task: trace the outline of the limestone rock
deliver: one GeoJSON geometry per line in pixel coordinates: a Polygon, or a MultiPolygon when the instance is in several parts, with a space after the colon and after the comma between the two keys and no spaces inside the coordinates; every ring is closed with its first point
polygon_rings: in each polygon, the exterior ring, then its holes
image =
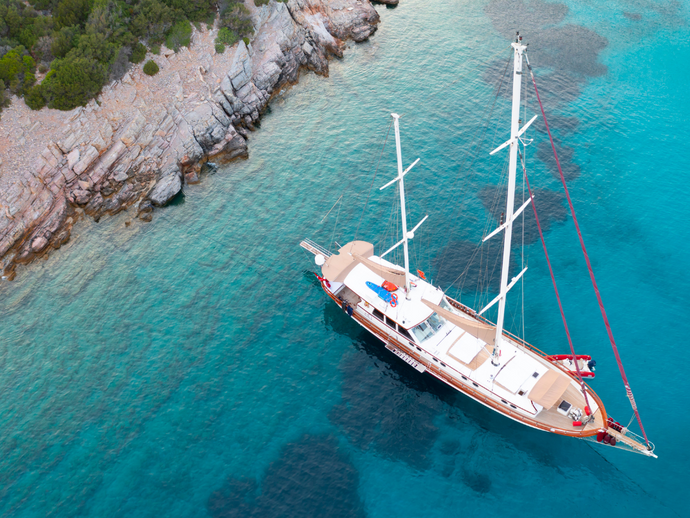
{"type": "Polygon", "coordinates": [[[37,253],[45,249],[48,244],[48,240],[44,237],[43,236],[39,236],[39,237],[34,238],[31,244],[31,248],[33,252],[37,253]]]}
{"type": "Polygon", "coordinates": [[[75,164],[79,161],[80,156],[80,152],[78,148],[73,150],[67,155],[68,167],[73,168],[75,164]]]}
{"type": "Polygon", "coordinates": [[[86,205],[90,199],[92,194],[90,191],[81,189],[76,189],[71,192],[71,197],[74,203],[78,205],[86,205]]]}
{"type": "MultiPolygon", "coordinates": [[[[94,146],[89,146],[84,153],[84,155],[72,168],[74,172],[78,175],[84,172],[95,160],[99,155],[98,151],[94,146]]],[[[68,156],[68,164],[69,162],[69,154],[68,156]]],[[[77,158],[80,156],[77,154],[77,158]]]]}
{"type": "Polygon", "coordinates": [[[148,195],[148,197],[154,206],[162,207],[171,201],[180,191],[182,187],[181,176],[181,172],[178,166],[174,165],[175,166],[170,166],[165,170],[156,184],[148,195]]]}

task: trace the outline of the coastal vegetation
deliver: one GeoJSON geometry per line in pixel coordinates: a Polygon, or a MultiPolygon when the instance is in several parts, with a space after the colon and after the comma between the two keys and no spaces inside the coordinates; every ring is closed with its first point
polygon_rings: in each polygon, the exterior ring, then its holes
{"type": "MultiPolygon", "coordinates": [[[[254,32],[249,11],[240,0],[0,0],[0,111],[12,93],[22,97],[33,110],[44,106],[64,110],[84,105],[98,94],[106,83],[122,78],[132,63],[143,63],[148,51],[158,55],[161,43],[177,52],[182,46],[189,46],[192,34],[192,24],[212,23],[218,15],[220,27],[215,49],[219,52],[254,32]]],[[[270,0],[254,0],[257,5],[265,5],[270,0]]]]}
{"type": "Polygon", "coordinates": [[[155,61],[151,60],[150,60],[144,65],[143,69],[144,73],[150,76],[152,76],[159,72],[159,68],[155,61]]]}

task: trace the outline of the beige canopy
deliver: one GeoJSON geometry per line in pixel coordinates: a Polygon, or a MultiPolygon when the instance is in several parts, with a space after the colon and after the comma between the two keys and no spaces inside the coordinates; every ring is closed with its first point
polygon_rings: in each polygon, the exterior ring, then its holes
{"type": "Polygon", "coordinates": [[[358,263],[354,256],[367,258],[372,256],[374,248],[373,244],[362,241],[353,241],[341,247],[338,254],[330,256],[321,268],[325,278],[332,282],[343,282],[346,277],[350,272],[358,263]]]}
{"type": "Polygon", "coordinates": [[[483,341],[489,345],[494,345],[495,341],[496,327],[477,321],[470,320],[462,317],[450,311],[444,309],[437,305],[432,303],[425,299],[422,299],[422,302],[444,318],[471,335],[483,341]]]}
{"type": "Polygon", "coordinates": [[[560,399],[570,384],[570,379],[566,376],[557,371],[550,369],[543,375],[529,393],[528,397],[534,402],[542,406],[547,410],[554,406],[560,399]]]}

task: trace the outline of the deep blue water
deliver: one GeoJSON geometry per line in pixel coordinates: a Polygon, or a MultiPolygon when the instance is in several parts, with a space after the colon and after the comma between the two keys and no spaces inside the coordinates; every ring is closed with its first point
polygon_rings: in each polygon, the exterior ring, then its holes
{"type": "MultiPolygon", "coordinates": [[[[371,41],[350,47],[341,61],[332,61],[329,79],[304,74],[299,85],[279,96],[250,140],[250,159],[220,167],[145,225],[127,215],[77,226],[73,241],[48,260],[21,270],[15,282],[0,284],[0,514],[10,516],[282,517],[287,516],[548,516],[583,512],[590,516],[685,516],[689,458],[684,441],[688,425],[684,344],[690,331],[684,302],[689,291],[690,249],[687,228],[690,51],[689,4],[645,1],[543,3],[404,0],[397,9],[379,8],[383,22],[371,41]],[[377,190],[395,174],[392,135],[375,169],[392,110],[401,113],[404,160],[423,159],[407,178],[410,224],[430,214],[414,241],[412,263],[465,302],[477,307],[494,296],[497,241],[475,251],[483,233],[495,226],[504,183],[504,157],[488,157],[488,152],[507,138],[509,100],[495,92],[509,56],[508,39],[518,24],[526,38],[589,252],[648,435],[657,446],[658,460],[533,431],[495,414],[403,364],[329,303],[313,279],[313,259],[297,245],[306,236],[329,246],[359,237],[376,243],[378,252],[396,239],[395,192],[377,190]]],[[[597,377],[592,383],[612,416],[626,424],[631,415],[541,126],[527,155],[546,238],[577,350],[598,359],[597,377]]],[[[519,288],[511,292],[509,327],[549,353],[566,352],[567,345],[539,242],[529,218],[525,226],[524,321],[519,288]]],[[[527,95],[526,114],[535,113],[534,94],[527,95]]]]}

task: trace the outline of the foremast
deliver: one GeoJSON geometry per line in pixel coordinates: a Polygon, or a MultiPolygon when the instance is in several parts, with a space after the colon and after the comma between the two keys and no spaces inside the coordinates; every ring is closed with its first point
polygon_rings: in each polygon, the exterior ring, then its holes
{"type": "Polygon", "coordinates": [[[410,291],[411,289],[409,265],[409,260],[408,241],[414,238],[414,233],[425,220],[427,219],[428,215],[423,218],[411,231],[407,231],[407,220],[405,201],[404,180],[404,176],[419,162],[419,158],[403,171],[402,157],[399,124],[399,115],[395,113],[390,113],[394,121],[394,129],[396,144],[397,165],[398,175],[396,178],[380,188],[382,190],[396,182],[399,182],[399,190],[401,214],[402,226],[402,240],[397,243],[392,247],[381,255],[382,258],[397,247],[402,244],[404,248],[405,289],[406,297],[409,301],[411,295],[410,291]]]}

